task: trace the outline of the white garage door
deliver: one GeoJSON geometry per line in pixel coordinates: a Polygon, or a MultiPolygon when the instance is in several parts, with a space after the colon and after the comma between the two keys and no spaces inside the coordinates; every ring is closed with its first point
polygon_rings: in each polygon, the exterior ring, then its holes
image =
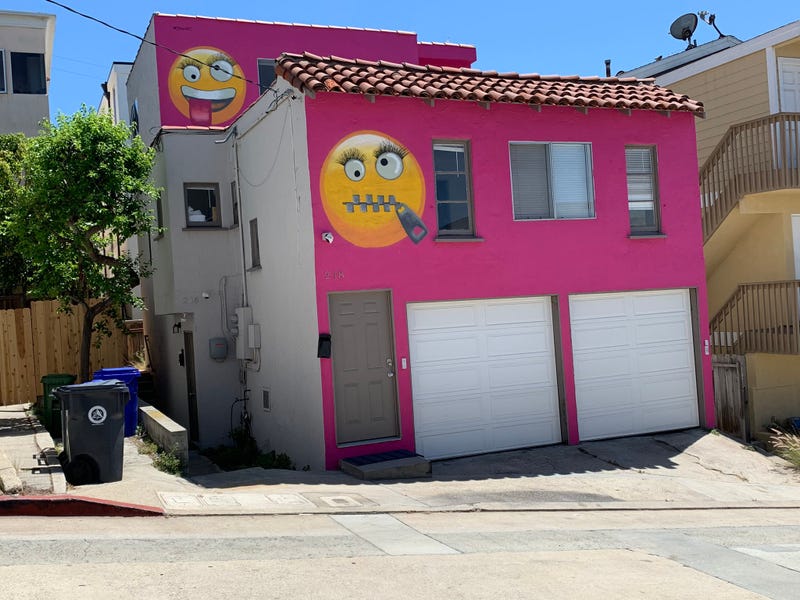
{"type": "Polygon", "coordinates": [[[588,440],[697,426],[699,422],[689,292],[685,290],[655,291],[571,296],[569,301],[575,375],[577,407],[580,440],[588,440]]]}
{"type": "Polygon", "coordinates": [[[549,298],[515,298],[509,299],[409,304],[408,314],[416,445],[417,452],[428,458],[443,458],[560,442],[561,437],[550,303],[549,298]]]}

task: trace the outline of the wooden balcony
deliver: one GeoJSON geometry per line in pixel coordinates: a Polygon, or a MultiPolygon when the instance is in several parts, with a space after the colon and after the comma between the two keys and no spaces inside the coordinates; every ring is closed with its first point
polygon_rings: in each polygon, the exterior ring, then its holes
{"type": "Polygon", "coordinates": [[[710,323],[710,339],[713,354],[742,354],[759,352],[781,354],[800,354],[800,312],[797,305],[800,300],[800,280],[741,284],[710,323]]]}
{"type": "Polygon", "coordinates": [[[800,188],[800,169],[798,163],[798,151],[800,147],[800,113],[781,113],[735,125],[730,128],[709,157],[700,172],[700,183],[704,242],[708,240],[741,199],[749,194],[795,188],[800,188]]]}

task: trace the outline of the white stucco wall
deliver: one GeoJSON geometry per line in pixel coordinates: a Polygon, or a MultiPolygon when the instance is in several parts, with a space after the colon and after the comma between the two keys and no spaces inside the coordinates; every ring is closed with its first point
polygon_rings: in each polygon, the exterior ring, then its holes
{"type": "MultiPolygon", "coordinates": [[[[256,218],[258,222],[261,268],[247,270],[247,287],[254,320],[261,328],[260,370],[247,370],[247,385],[251,392],[250,408],[254,436],[261,447],[287,453],[299,469],[307,465],[315,469],[324,469],[324,449],[320,363],[316,353],[318,331],[315,294],[314,253],[304,103],[302,95],[293,100],[286,99],[272,112],[264,117],[274,96],[268,92],[239,119],[237,139],[243,219],[247,253],[246,263],[250,265],[250,220],[256,218]],[[269,389],[271,408],[267,413],[262,407],[262,391],[269,389]]],[[[289,87],[280,80],[277,84],[279,92],[289,87]]]]}
{"type": "MultiPolygon", "coordinates": [[[[142,43],[139,49],[127,79],[127,105],[129,114],[134,103],[138,104],[139,126],[139,133],[146,145],[150,145],[158,133],[161,121],[158,94],[158,82],[155,47],[150,43],[142,43]]],[[[152,18],[144,36],[148,42],[154,42],[154,28],[152,18]]]]}
{"type": "Polygon", "coordinates": [[[5,92],[0,94],[0,134],[21,132],[28,136],[38,135],[40,121],[49,117],[49,94],[14,94],[13,89],[13,81],[11,63],[11,52],[37,53],[45,55],[45,74],[48,92],[50,84],[50,69],[55,22],[55,16],[46,14],[0,11],[0,45],[5,75],[5,92]]]}

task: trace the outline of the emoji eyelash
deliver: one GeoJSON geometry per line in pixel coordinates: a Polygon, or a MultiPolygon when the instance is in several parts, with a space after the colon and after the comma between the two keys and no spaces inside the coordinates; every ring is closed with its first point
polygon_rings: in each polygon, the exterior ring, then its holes
{"type": "Polygon", "coordinates": [[[213,65],[214,62],[220,61],[224,61],[230,63],[232,67],[235,67],[237,64],[235,60],[231,57],[220,53],[216,53],[218,54],[213,55],[206,60],[206,64],[209,66],[213,65]]]}
{"type": "Polygon", "coordinates": [[[375,158],[378,158],[381,154],[385,153],[390,152],[397,154],[402,159],[408,154],[408,150],[390,141],[383,141],[374,153],[375,158]]]}
{"type": "Polygon", "coordinates": [[[363,163],[366,161],[366,157],[361,151],[356,148],[349,148],[341,153],[338,158],[336,162],[344,166],[349,160],[353,159],[357,159],[363,163]]]}
{"type": "Polygon", "coordinates": [[[185,57],[174,67],[178,70],[181,70],[188,66],[192,66],[199,67],[203,66],[203,63],[195,59],[189,57],[185,57]]]}

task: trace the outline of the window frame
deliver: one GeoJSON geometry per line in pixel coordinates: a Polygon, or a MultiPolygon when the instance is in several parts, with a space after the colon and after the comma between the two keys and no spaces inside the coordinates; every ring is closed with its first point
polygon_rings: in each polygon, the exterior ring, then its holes
{"type": "Polygon", "coordinates": [[[265,58],[257,58],[257,68],[259,91],[259,95],[262,95],[277,79],[277,75],[274,70],[277,61],[275,59],[265,58]],[[262,66],[270,66],[272,69],[272,77],[267,85],[263,84],[261,78],[261,70],[262,66]]]}
{"type": "Polygon", "coordinates": [[[471,145],[469,140],[463,139],[434,139],[432,143],[432,158],[434,190],[437,226],[437,239],[476,239],[476,234],[474,211],[473,180],[473,174],[471,162],[471,145]],[[462,148],[464,159],[464,174],[466,181],[466,200],[440,200],[438,196],[438,189],[436,183],[436,178],[439,173],[446,174],[460,174],[460,171],[439,171],[436,167],[436,146],[457,147],[462,148]],[[452,230],[441,229],[439,221],[439,202],[454,204],[467,204],[467,216],[469,223],[468,229],[452,230]]]}
{"type": "Polygon", "coordinates": [[[596,199],[594,181],[594,169],[592,143],[579,141],[522,141],[510,140],[508,144],[509,170],[510,178],[513,222],[542,221],[565,221],[588,220],[596,219],[596,199]],[[514,171],[512,163],[512,146],[529,146],[531,145],[543,146],[545,150],[545,167],[547,179],[546,183],[549,212],[549,216],[544,217],[528,216],[517,216],[517,205],[514,194],[514,171]],[[558,216],[556,208],[557,204],[553,195],[553,167],[551,147],[560,145],[569,146],[582,146],[584,150],[584,161],[586,180],[586,197],[590,213],[586,216],[571,217],[567,216],[558,216]]]}
{"type": "MultiPolygon", "coordinates": [[[[187,229],[221,228],[220,192],[218,183],[204,182],[186,182],[183,184],[184,196],[184,201],[185,223],[187,229]],[[189,204],[188,191],[195,189],[210,190],[214,192],[215,196],[216,217],[209,221],[200,222],[196,221],[190,221],[189,216],[189,204]]],[[[212,215],[214,214],[212,209],[212,215]]]]}
{"type": "MultiPolygon", "coordinates": [[[[11,77],[12,83],[11,87],[14,94],[25,95],[48,95],[48,86],[45,56],[43,53],[31,52],[10,52],[11,66],[11,77]],[[42,80],[43,88],[43,92],[25,91],[17,91],[14,63],[15,56],[25,56],[30,57],[35,56],[40,57],[40,61],[41,70],[39,74],[42,80]]],[[[25,74],[27,83],[31,82],[30,72],[26,62],[26,67],[25,74]]]]}
{"type": "Polygon", "coordinates": [[[626,144],[624,148],[625,154],[626,192],[628,204],[628,211],[630,234],[631,237],[644,237],[662,234],[661,225],[661,215],[658,170],[658,158],[656,145],[652,144],[626,144]],[[650,172],[652,188],[653,193],[652,198],[654,221],[654,225],[650,226],[634,226],[631,221],[630,192],[628,179],[630,175],[627,154],[627,149],[643,149],[649,151],[651,171],[650,172]]]}
{"type": "Polygon", "coordinates": [[[256,269],[261,268],[260,253],[260,246],[258,234],[258,218],[254,218],[249,221],[250,241],[250,260],[251,264],[250,269],[256,269]]]}
{"type": "Polygon", "coordinates": [[[5,62],[5,57],[6,53],[4,48],[0,48],[0,93],[4,94],[8,93],[7,80],[7,70],[5,62]]]}

